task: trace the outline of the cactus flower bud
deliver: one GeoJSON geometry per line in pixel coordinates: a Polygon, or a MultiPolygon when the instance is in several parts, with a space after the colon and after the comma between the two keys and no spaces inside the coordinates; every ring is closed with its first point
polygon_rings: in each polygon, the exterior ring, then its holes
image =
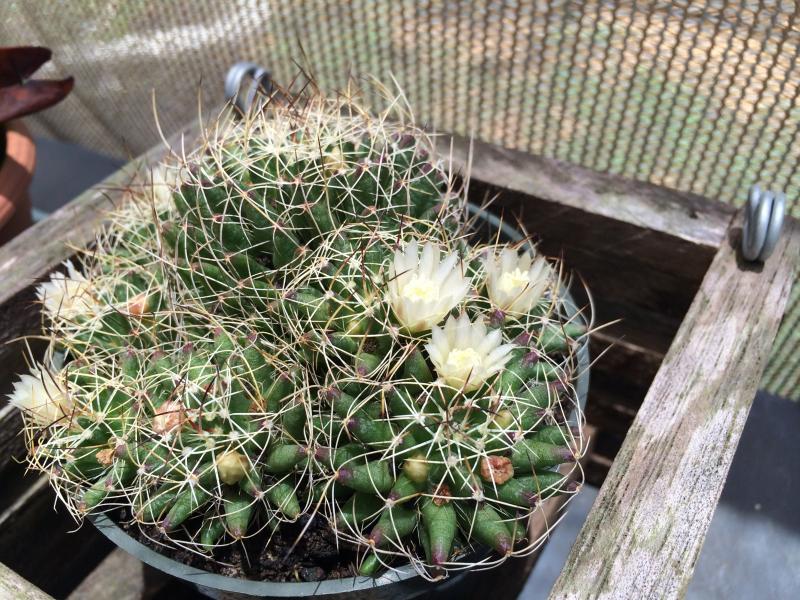
{"type": "Polygon", "coordinates": [[[494,421],[498,427],[502,428],[506,428],[513,424],[514,420],[513,414],[508,409],[504,409],[495,414],[494,421]]]}
{"type": "Polygon", "coordinates": [[[128,300],[126,307],[126,311],[131,315],[139,317],[151,311],[151,296],[146,292],[141,292],[128,300]]]}
{"type": "Polygon", "coordinates": [[[215,457],[216,466],[219,477],[222,482],[229,485],[233,485],[242,480],[247,471],[248,462],[246,457],[242,454],[236,451],[227,451],[215,457]]]}
{"type": "Polygon", "coordinates": [[[330,175],[338,173],[346,168],[346,164],[342,150],[338,147],[335,147],[323,156],[323,163],[326,174],[330,175]]]}
{"type": "Polygon", "coordinates": [[[416,454],[403,462],[403,471],[409,479],[416,483],[423,483],[427,478],[429,470],[429,466],[423,454],[416,454]]]}

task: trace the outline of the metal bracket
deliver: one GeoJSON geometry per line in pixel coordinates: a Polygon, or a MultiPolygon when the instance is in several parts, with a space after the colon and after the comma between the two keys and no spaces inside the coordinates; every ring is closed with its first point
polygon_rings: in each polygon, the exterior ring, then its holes
{"type": "Polygon", "coordinates": [[[226,74],[224,88],[225,98],[230,101],[243,113],[247,113],[251,108],[260,88],[265,93],[272,91],[271,73],[255,63],[244,61],[233,65],[226,74]],[[242,93],[242,86],[245,78],[249,78],[250,82],[245,93],[242,93]]]}
{"type": "Polygon", "coordinates": [[[742,239],[742,254],[747,261],[765,261],[772,253],[780,236],[785,214],[786,203],[784,194],[767,191],[762,191],[758,185],[754,185],[751,189],[744,217],[744,223],[742,239]]]}

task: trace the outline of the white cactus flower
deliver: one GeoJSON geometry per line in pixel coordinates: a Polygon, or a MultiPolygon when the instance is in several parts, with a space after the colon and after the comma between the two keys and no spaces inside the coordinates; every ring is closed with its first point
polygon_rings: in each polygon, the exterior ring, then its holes
{"type": "Polygon", "coordinates": [[[425,346],[439,376],[450,386],[468,391],[476,390],[488,379],[502,370],[511,357],[514,344],[502,344],[502,330],[495,329],[487,333],[487,329],[482,319],[472,322],[465,313],[457,319],[451,316],[447,321],[443,328],[433,327],[431,342],[425,346]]]}
{"type": "Polygon", "coordinates": [[[52,317],[58,316],[69,319],[81,315],[92,315],[98,312],[101,305],[92,294],[91,283],[74,265],[71,261],[67,260],[63,263],[67,270],[66,273],[59,272],[51,275],[50,280],[39,285],[36,292],[38,298],[43,304],[44,310],[52,317]]]}
{"type": "Polygon", "coordinates": [[[418,242],[414,239],[402,250],[395,251],[393,262],[389,270],[388,299],[398,320],[408,331],[417,332],[428,330],[442,320],[466,295],[470,288],[470,279],[463,274],[457,253],[452,253],[440,260],[440,247],[430,242],[426,243],[420,256],[418,242]]]}
{"type": "Polygon", "coordinates": [[[547,288],[550,280],[550,268],[545,258],[540,255],[532,256],[530,252],[526,251],[519,255],[513,249],[503,248],[499,256],[494,252],[484,261],[487,277],[486,282],[489,298],[496,307],[509,315],[516,316],[527,314],[536,303],[540,300],[547,288]]]}
{"type": "Polygon", "coordinates": [[[59,373],[52,372],[37,364],[32,367],[29,374],[20,374],[20,380],[14,383],[13,391],[8,398],[10,404],[18,408],[42,428],[46,427],[70,414],[72,407],[72,402],[67,394],[59,373]]]}

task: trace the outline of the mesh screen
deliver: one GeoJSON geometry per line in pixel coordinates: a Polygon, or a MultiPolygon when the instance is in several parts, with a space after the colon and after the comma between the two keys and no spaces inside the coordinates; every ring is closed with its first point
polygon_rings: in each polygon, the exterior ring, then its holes
{"type": "MultiPolygon", "coordinates": [[[[800,37],[797,2],[712,0],[565,2],[356,0],[352,1],[292,0],[281,2],[214,0],[174,2],[76,0],[56,3],[5,1],[0,6],[0,33],[4,44],[40,43],[54,49],[53,73],[75,75],[77,88],[65,103],[33,118],[35,132],[73,141],[110,154],[133,157],[158,141],[151,104],[154,88],[161,128],[168,134],[196,116],[199,97],[206,107],[221,103],[224,72],[234,62],[247,58],[268,67],[279,82],[287,82],[304,67],[325,91],[341,87],[350,75],[372,73],[385,81],[391,73],[405,92],[419,122],[502,145],[740,204],[754,182],[786,191],[793,214],[799,213],[800,159],[797,142],[800,125],[800,37]]],[[[800,291],[796,290],[764,381],[769,391],[800,397],[800,334],[793,327],[800,318],[800,291]]]]}

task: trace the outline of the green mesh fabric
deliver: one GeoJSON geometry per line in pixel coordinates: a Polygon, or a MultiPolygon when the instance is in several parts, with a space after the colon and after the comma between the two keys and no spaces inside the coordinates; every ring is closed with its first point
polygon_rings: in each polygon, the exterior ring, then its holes
{"type": "MultiPolygon", "coordinates": [[[[498,1],[415,2],[406,0],[298,1],[269,2],[208,0],[185,2],[78,0],[55,2],[6,1],[0,5],[0,39],[9,44],[36,43],[52,47],[56,57],[48,72],[76,76],[76,89],[65,103],[31,119],[36,133],[74,141],[116,156],[134,156],[159,141],[152,113],[156,104],[161,127],[167,135],[198,114],[198,98],[208,107],[221,103],[223,75],[232,63],[246,58],[267,66],[279,82],[289,82],[302,67],[323,90],[337,90],[352,75],[374,74],[386,82],[390,73],[405,92],[419,122],[498,144],[741,205],[752,183],[786,191],[792,214],[800,216],[800,154],[796,151],[800,127],[800,33],[797,3],[767,0],[530,2],[498,1]]],[[[800,336],[793,327],[800,317],[800,291],[795,291],[763,384],[770,392],[800,398],[800,336]]]]}

